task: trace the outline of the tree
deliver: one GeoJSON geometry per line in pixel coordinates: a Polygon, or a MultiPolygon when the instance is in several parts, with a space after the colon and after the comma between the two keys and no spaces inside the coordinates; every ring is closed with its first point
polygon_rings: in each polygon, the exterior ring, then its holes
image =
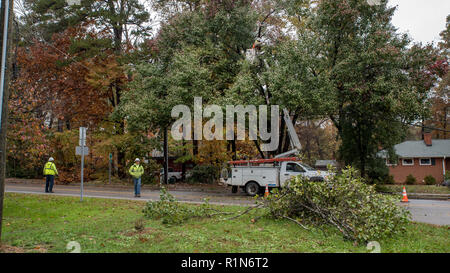
{"type": "Polygon", "coordinates": [[[337,159],[338,142],[336,141],[337,131],[330,119],[322,119],[320,120],[310,120],[298,121],[296,125],[296,130],[302,145],[302,151],[303,159],[309,164],[314,165],[316,160],[325,159],[337,159]]]}
{"type": "Polygon", "coordinates": [[[111,106],[108,102],[108,93],[92,85],[86,80],[92,68],[89,60],[74,61],[79,55],[70,51],[73,41],[82,40],[87,36],[91,37],[92,33],[87,32],[86,26],[70,29],[58,34],[54,34],[52,41],[45,43],[35,40],[31,46],[19,48],[17,54],[17,63],[20,68],[20,75],[13,85],[17,90],[13,99],[18,104],[13,104],[13,111],[22,112],[33,112],[35,117],[47,122],[50,129],[54,126],[53,122],[56,118],[59,132],[64,128],[71,129],[73,123],[80,125],[93,125],[104,119],[111,110],[111,106]]]}
{"type": "Polygon", "coordinates": [[[259,100],[265,97],[268,104],[277,104],[288,109],[295,118],[315,119],[329,117],[337,128],[340,141],[339,156],[345,164],[357,167],[364,177],[377,159],[376,155],[380,148],[390,148],[404,138],[407,125],[427,114],[426,100],[430,90],[437,78],[428,68],[436,59],[429,48],[418,45],[408,48],[410,41],[406,35],[400,35],[391,23],[391,18],[396,8],[387,8],[387,1],[381,1],[380,5],[371,6],[364,1],[350,0],[321,0],[314,6],[307,6],[308,0],[291,6],[287,11],[288,19],[294,22],[295,32],[293,39],[286,39],[275,46],[263,45],[260,61],[253,65],[247,63],[242,66],[241,73],[232,93],[246,99],[252,96],[255,90],[260,90],[259,100]]]}
{"type": "MultiPolygon", "coordinates": [[[[98,79],[105,76],[109,78],[108,91],[112,94],[111,104],[114,109],[119,105],[123,92],[126,88],[126,76],[127,65],[136,55],[131,54],[134,49],[138,48],[151,33],[151,27],[149,23],[150,15],[143,4],[136,0],[111,0],[103,1],[91,0],[81,1],[80,5],[68,6],[65,0],[52,1],[48,0],[29,1],[25,0],[25,7],[32,11],[23,19],[25,28],[30,29],[37,33],[38,39],[44,41],[49,41],[53,34],[62,32],[70,27],[77,26],[83,23],[104,27],[99,29],[95,28],[101,38],[90,37],[72,44],[71,50],[80,54],[80,58],[99,58],[96,63],[97,67],[90,76],[98,79]],[[112,60],[116,65],[113,70],[108,70],[111,66],[107,67],[103,66],[103,70],[98,68],[112,60]]],[[[118,149],[119,176],[123,178],[126,174],[125,165],[125,153],[124,149],[118,149]]],[[[113,120],[116,124],[115,135],[125,135],[125,126],[124,119],[113,120]]]]}
{"type": "Polygon", "coordinates": [[[432,76],[425,79],[420,77],[428,64],[428,52],[419,46],[408,49],[409,40],[404,36],[397,34],[391,23],[391,18],[395,9],[387,7],[386,0],[377,6],[370,6],[363,1],[323,1],[319,4],[317,15],[313,18],[311,26],[324,46],[318,46],[317,56],[323,56],[319,62],[319,67],[312,69],[318,73],[324,73],[332,100],[332,108],[327,112],[338,130],[342,143],[339,154],[346,164],[354,164],[365,177],[367,171],[376,160],[376,153],[381,148],[390,148],[403,139],[408,124],[426,114],[425,100],[431,86],[432,76]]]}
{"type": "Polygon", "coordinates": [[[437,72],[440,77],[440,81],[435,91],[431,100],[432,104],[432,120],[427,122],[427,126],[429,124],[433,127],[438,129],[433,131],[434,137],[439,138],[446,139],[450,136],[448,123],[449,123],[448,117],[450,113],[450,88],[449,90],[450,82],[450,71],[449,67],[450,59],[450,16],[448,16],[445,30],[441,32],[441,42],[439,43],[440,49],[440,57],[429,69],[437,72]]]}

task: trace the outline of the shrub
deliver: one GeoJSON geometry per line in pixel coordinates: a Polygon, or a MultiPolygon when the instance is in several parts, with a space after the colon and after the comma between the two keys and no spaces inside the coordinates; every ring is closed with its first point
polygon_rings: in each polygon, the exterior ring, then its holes
{"type": "Polygon", "coordinates": [[[144,174],[142,177],[142,184],[150,184],[159,183],[158,176],[154,175],[159,172],[160,168],[160,166],[155,160],[151,159],[147,161],[149,162],[143,164],[144,170],[144,174]]]}
{"type": "Polygon", "coordinates": [[[289,187],[283,189],[278,193],[272,194],[267,200],[270,215],[276,218],[284,218],[296,221],[319,226],[324,224],[336,227],[343,235],[347,239],[362,242],[384,238],[404,231],[406,226],[409,221],[408,217],[409,213],[404,209],[397,206],[395,198],[377,193],[374,186],[368,185],[355,169],[349,167],[340,174],[333,176],[325,183],[312,182],[301,175],[290,181],[289,187]]]}
{"type": "Polygon", "coordinates": [[[435,185],[436,183],[436,179],[431,175],[429,175],[425,177],[424,180],[426,185],[435,185]]]}
{"type": "Polygon", "coordinates": [[[405,181],[406,184],[408,185],[412,185],[416,184],[416,178],[411,174],[409,175],[408,175],[405,181]]]}
{"type": "Polygon", "coordinates": [[[136,231],[140,231],[144,230],[145,224],[145,220],[141,218],[140,218],[136,220],[135,223],[135,229],[136,231]]]}
{"type": "Polygon", "coordinates": [[[190,171],[191,175],[188,179],[188,182],[193,183],[204,183],[213,184],[219,178],[220,174],[220,168],[217,167],[212,165],[197,165],[190,171]]]}
{"type": "Polygon", "coordinates": [[[375,184],[380,181],[384,181],[383,182],[387,179],[388,179],[389,174],[389,170],[387,166],[386,167],[386,163],[385,159],[380,158],[376,158],[376,159],[371,160],[368,165],[367,171],[368,181],[371,184],[375,184]]]}
{"type": "Polygon", "coordinates": [[[388,175],[383,182],[384,182],[384,184],[390,185],[394,185],[395,183],[394,176],[392,175],[388,175]]]}
{"type": "Polygon", "coordinates": [[[444,177],[444,181],[442,185],[447,186],[450,188],[450,172],[446,172],[445,176],[444,177]]]}

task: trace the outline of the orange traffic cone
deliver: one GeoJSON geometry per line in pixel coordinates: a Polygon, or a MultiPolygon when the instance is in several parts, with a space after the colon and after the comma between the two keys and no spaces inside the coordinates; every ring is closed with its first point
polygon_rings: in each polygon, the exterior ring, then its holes
{"type": "Polygon", "coordinates": [[[269,195],[269,190],[268,185],[266,185],[264,197],[268,197],[269,195]]]}
{"type": "Polygon", "coordinates": [[[407,188],[403,187],[403,196],[401,202],[409,202],[406,191],[406,189],[407,188]]]}

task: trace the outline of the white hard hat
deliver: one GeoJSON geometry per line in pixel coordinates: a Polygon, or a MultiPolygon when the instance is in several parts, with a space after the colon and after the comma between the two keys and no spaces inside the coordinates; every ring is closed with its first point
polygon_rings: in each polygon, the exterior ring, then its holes
{"type": "Polygon", "coordinates": [[[54,158],[52,157],[50,157],[48,161],[54,161],[54,158]]]}
{"type": "Polygon", "coordinates": [[[136,161],[140,161],[139,157],[138,159],[137,157],[135,160],[136,163],[136,161]]]}

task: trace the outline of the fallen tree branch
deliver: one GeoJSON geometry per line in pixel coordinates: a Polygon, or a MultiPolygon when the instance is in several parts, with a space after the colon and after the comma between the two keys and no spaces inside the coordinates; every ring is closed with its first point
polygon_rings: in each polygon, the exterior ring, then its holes
{"type": "Polygon", "coordinates": [[[255,206],[250,207],[248,208],[243,212],[230,218],[224,219],[225,220],[232,220],[240,217],[246,214],[255,209],[262,207],[264,204],[262,203],[260,204],[259,204],[255,206]]]}
{"type": "Polygon", "coordinates": [[[303,228],[307,230],[309,230],[309,228],[308,228],[302,224],[298,221],[294,219],[287,216],[282,216],[282,217],[291,221],[292,221],[297,224],[303,228]]]}

